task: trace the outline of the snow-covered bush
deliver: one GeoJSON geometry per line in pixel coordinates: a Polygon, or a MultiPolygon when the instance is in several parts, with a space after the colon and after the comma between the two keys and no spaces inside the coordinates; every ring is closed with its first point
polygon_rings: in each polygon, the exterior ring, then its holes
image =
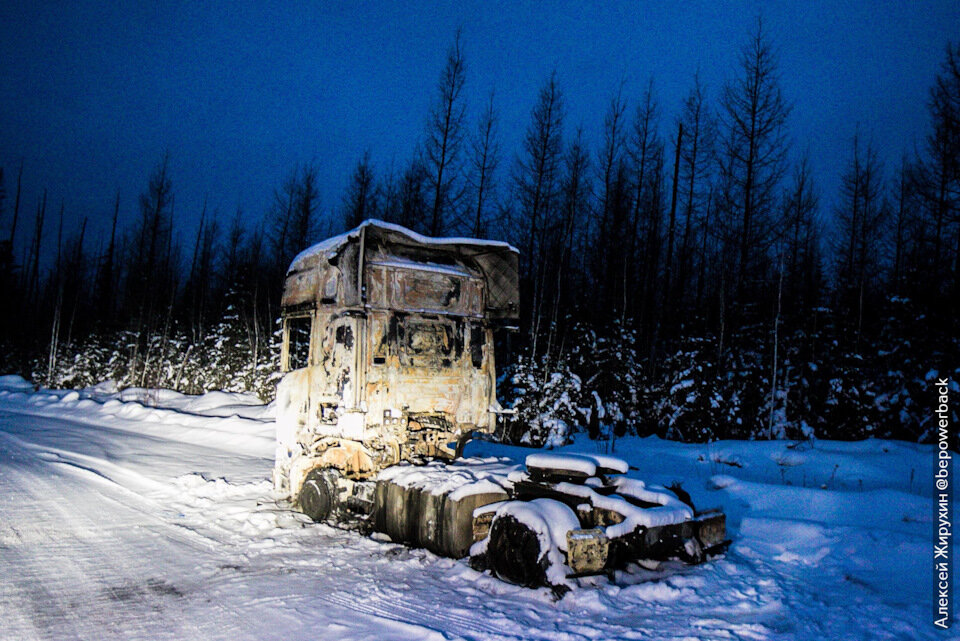
{"type": "Polygon", "coordinates": [[[574,328],[570,359],[573,368],[583,380],[583,396],[590,399],[587,420],[588,431],[592,438],[608,439],[630,433],[637,433],[643,372],[641,364],[640,347],[635,330],[615,321],[611,326],[598,330],[582,324],[574,328]]]}
{"type": "Polygon", "coordinates": [[[663,378],[649,387],[646,395],[653,401],[646,415],[661,437],[689,441],[712,440],[718,438],[729,417],[730,407],[716,370],[717,346],[710,338],[695,338],[687,339],[676,351],[666,358],[662,366],[663,378]]]}
{"type": "Polygon", "coordinates": [[[522,356],[515,364],[506,370],[501,378],[500,389],[507,400],[507,405],[515,410],[516,414],[510,422],[505,434],[508,441],[538,446],[556,447],[565,444],[572,433],[586,422],[581,380],[564,361],[551,364],[543,359],[533,360],[522,356]]]}
{"type": "Polygon", "coordinates": [[[49,356],[35,357],[31,364],[32,379],[48,387],[80,389],[108,380],[114,381],[120,389],[133,386],[171,389],[190,394],[198,394],[213,390],[239,392],[252,391],[265,401],[273,400],[279,373],[280,338],[273,333],[249,341],[237,314],[228,308],[226,315],[199,342],[193,343],[185,332],[173,327],[166,337],[158,334],[141,338],[134,331],[120,330],[109,333],[93,333],[82,341],[59,346],[53,372],[49,371],[49,356]]]}

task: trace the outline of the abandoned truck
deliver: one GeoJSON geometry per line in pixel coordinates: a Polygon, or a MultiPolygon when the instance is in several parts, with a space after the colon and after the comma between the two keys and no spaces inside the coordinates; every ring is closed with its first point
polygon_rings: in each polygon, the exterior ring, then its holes
{"type": "Polygon", "coordinates": [[[688,496],[626,477],[627,464],[615,457],[539,453],[528,456],[523,469],[505,459],[462,459],[462,447],[475,434],[490,434],[508,413],[497,402],[493,340],[495,328],[515,328],[518,317],[518,251],[506,243],[479,240],[427,238],[397,225],[371,220],[348,232],[308,248],[294,259],[286,276],[282,300],[282,376],[277,393],[277,443],[274,479],[276,492],[314,520],[381,532],[395,540],[457,559],[470,555],[472,564],[520,585],[562,585],[571,576],[601,573],[634,561],[676,559],[697,564],[725,544],[725,521],[722,512],[695,512],[688,496]]]}

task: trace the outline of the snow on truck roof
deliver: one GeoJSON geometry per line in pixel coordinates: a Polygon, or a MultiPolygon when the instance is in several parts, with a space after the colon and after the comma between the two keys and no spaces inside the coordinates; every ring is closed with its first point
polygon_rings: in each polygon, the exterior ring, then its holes
{"type": "Polygon", "coordinates": [[[399,225],[375,219],[368,219],[353,229],[315,244],[299,253],[293,260],[287,273],[299,271],[310,266],[311,258],[322,256],[328,257],[335,253],[347,243],[359,237],[361,231],[367,227],[399,234],[418,244],[439,246],[450,245],[472,247],[477,249],[477,253],[481,253],[485,250],[493,250],[506,251],[519,254],[518,250],[507,242],[459,237],[431,237],[425,236],[399,225]]]}

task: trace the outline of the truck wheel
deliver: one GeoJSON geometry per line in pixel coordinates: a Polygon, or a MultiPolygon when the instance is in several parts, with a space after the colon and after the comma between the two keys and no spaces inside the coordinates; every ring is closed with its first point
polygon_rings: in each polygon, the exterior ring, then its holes
{"type": "Polygon", "coordinates": [[[298,503],[302,512],[318,523],[329,519],[337,505],[337,493],[335,485],[329,474],[322,470],[313,470],[308,475],[298,495],[298,503]]]}
{"type": "Polygon", "coordinates": [[[546,567],[549,561],[545,550],[541,556],[541,543],[536,533],[528,526],[510,515],[502,515],[492,522],[487,549],[487,560],[494,573],[500,578],[524,587],[538,587],[546,584],[546,567]]]}

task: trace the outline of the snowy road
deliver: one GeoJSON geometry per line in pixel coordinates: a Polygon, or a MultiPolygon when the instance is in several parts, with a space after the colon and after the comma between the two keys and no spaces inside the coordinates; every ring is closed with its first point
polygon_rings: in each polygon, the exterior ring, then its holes
{"type": "MultiPolygon", "coordinates": [[[[273,502],[269,480],[274,439],[268,410],[240,396],[222,394],[193,398],[165,392],[85,393],[15,391],[18,381],[6,377],[0,381],[0,635],[4,639],[648,639],[941,638],[929,623],[930,447],[879,441],[855,444],[821,442],[805,450],[776,443],[673,444],[649,438],[619,441],[616,453],[646,472],[641,476],[658,484],[682,478],[697,502],[725,507],[735,543],[725,557],[698,568],[670,567],[582,581],[582,587],[555,603],[547,591],[522,590],[470,570],[465,563],[315,524],[273,502]]],[[[516,450],[483,443],[474,454],[519,456],[516,450]]]]}

